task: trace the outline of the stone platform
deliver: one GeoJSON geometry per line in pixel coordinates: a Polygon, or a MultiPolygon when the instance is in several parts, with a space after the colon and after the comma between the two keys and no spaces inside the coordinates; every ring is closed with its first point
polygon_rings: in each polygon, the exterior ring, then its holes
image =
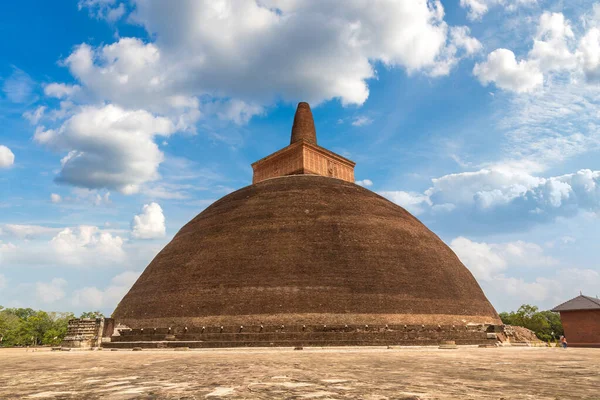
{"type": "Polygon", "coordinates": [[[453,341],[458,345],[480,345],[495,344],[497,339],[494,333],[499,327],[484,325],[450,326],[434,325],[396,325],[372,326],[340,325],[331,326],[323,325],[297,325],[295,326],[209,326],[201,328],[172,327],[166,328],[121,329],[118,335],[113,335],[110,342],[102,344],[104,348],[130,349],[135,347],[148,348],[175,348],[179,347],[200,348],[251,347],[286,347],[309,346],[313,347],[344,346],[434,346],[446,341],[453,341]]]}

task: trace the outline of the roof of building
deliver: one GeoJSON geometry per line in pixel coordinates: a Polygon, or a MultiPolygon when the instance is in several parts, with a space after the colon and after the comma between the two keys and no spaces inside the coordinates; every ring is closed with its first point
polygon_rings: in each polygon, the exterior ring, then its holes
{"type": "Polygon", "coordinates": [[[552,309],[552,311],[557,312],[567,311],[584,310],[596,310],[600,309],[600,299],[584,295],[580,295],[559,305],[552,309]]]}
{"type": "Polygon", "coordinates": [[[496,312],[469,271],[447,245],[417,219],[401,207],[356,184],[328,177],[309,175],[294,175],[270,179],[241,189],[215,202],[183,227],[172,240],[153,260],[120,303],[113,314],[117,321],[132,327],[181,325],[185,326],[275,324],[436,324],[501,323],[496,312]]]}

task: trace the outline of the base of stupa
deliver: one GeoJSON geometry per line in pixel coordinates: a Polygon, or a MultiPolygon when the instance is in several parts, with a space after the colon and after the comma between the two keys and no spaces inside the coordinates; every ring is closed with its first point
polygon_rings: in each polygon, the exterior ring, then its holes
{"type": "Polygon", "coordinates": [[[495,333],[501,331],[501,327],[496,325],[475,324],[469,325],[313,325],[275,326],[271,325],[186,327],[125,329],[120,329],[117,335],[112,336],[111,341],[102,345],[106,348],[129,349],[136,347],[147,348],[182,348],[273,347],[294,347],[309,346],[314,347],[343,346],[437,346],[444,342],[453,341],[458,345],[480,345],[495,344],[498,339],[495,333]]]}

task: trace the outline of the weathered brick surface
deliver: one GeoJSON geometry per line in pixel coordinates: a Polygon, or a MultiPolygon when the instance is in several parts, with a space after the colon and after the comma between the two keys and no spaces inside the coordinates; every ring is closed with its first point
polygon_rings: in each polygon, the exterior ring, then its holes
{"type": "Polygon", "coordinates": [[[561,320],[563,324],[565,335],[569,344],[574,346],[581,345],[593,345],[600,346],[600,310],[579,310],[575,311],[564,311],[560,312],[561,320]]]}
{"type": "Polygon", "coordinates": [[[187,224],[155,258],[121,302],[114,313],[115,320],[133,328],[181,326],[196,327],[208,326],[334,324],[433,324],[500,323],[498,316],[473,277],[448,246],[405,210],[380,196],[355,184],[318,176],[297,175],[267,180],[237,191],[216,202],[187,224]]]}
{"type": "Polygon", "coordinates": [[[325,176],[345,180],[343,181],[354,182],[354,169],[355,163],[323,148],[305,141],[301,140],[290,145],[279,151],[252,164],[254,172],[253,179],[253,183],[257,183],[267,179],[289,175],[308,174],[325,176]]]}
{"type": "Polygon", "coordinates": [[[297,345],[312,346],[377,345],[437,345],[450,339],[458,344],[484,344],[495,343],[495,337],[489,338],[486,331],[490,328],[484,325],[468,326],[392,326],[380,326],[373,327],[355,326],[292,326],[283,328],[274,326],[254,326],[246,327],[240,332],[239,327],[232,326],[220,327],[191,328],[187,330],[180,328],[171,328],[172,336],[156,332],[164,332],[164,329],[152,328],[122,330],[120,336],[113,337],[112,342],[102,345],[107,348],[130,348],[134,347],[157,348],[182,347],[244,347],[267,346],[293,346],[297,345]]]}

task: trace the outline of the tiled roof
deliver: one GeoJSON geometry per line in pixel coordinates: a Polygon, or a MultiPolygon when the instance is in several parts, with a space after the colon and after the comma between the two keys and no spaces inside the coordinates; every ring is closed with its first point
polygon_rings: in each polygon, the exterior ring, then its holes
{"type": "Polygon", "coordinates": [[[580,295],[570,300],[555,307],[552,311],[556,312],[563,311],[586,310],[591,310],[600,309],[600,299],[588,296],[580,295]]]}

